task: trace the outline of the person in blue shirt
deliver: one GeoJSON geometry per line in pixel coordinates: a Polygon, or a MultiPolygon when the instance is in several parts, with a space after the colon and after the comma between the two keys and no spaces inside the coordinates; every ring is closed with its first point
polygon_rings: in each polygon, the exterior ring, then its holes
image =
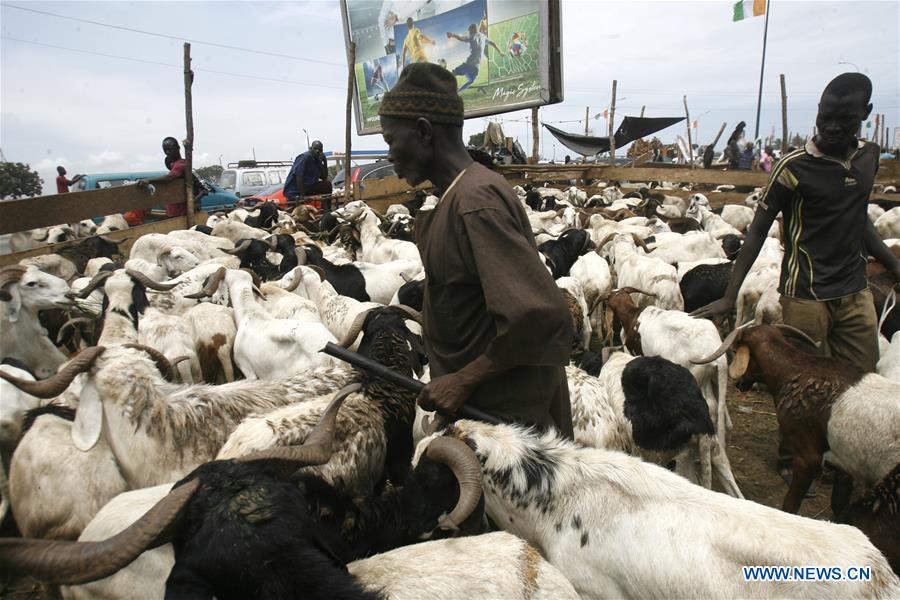
{"type": "Polygon", "coordinates": [[[308,151],[297,156],[285,182],[284,191],[285,196],[288,201],[296,201],[308,196],[332,193],[332,184],[327,178],[328,168],[321,141],[312,141],[308,151]]]}

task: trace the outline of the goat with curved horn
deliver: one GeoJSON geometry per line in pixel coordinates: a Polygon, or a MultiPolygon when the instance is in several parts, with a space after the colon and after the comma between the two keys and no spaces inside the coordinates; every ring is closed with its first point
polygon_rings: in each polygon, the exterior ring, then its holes
{"type": "Polygon", "coordinates": [[[421,325],[422,321],[422,313],[407,305],[403,304],[398,304],[396,305],[391,305],[390,307],[404,313],[408,317],[414,320],[421,325]]]}
{"type": "Polygon", "coordinates": [[[618,233],[614,232],[606,235],[600,243],[597,244],[596,252],[597,250],[598,254],[602,248],[608,243],[614,239],[617,234],[618,233]]]}
{"type": "Polygon", "coordinates": [[[306,265],[308,262],[308,258],[307,254],[306,249],[301,246],[295,247],[295,254],[298,260],[298,264],[302,265],[306,265]]]}
{"type": "Polygon", "coordinates": [[[177,282],[170,282],[164,283],[155,281],[142,272],[132,269],[126,267],[126,273],[136,280],[143,284],[146,287],[158,291],[168,291],[180,284],[177,282]]]}
{"type": "Polygon", "coordinates": [[[85,299],[89,297],[93,291],[102,286],[108,278],[114,275],[115,271],[101,271],[96,274],[84,288],[78,293],[77,297],[80,299],[85,299]]]}
{"type": "Polygon", "coordinates": [[[88,370],[106,349],[104,346],[94,346],[81,351],[54,375],[47,379],[35,381],[20,379],[0,370],[0,378],[4,379],[22,391],[33,396],[43,399],[53,398],[64,392],[77,375],[88,370]]]}
{"type": "Polygon", "coordinates": [[[120,533],[104,541],[84,542],[12,538],[0,539],[0,565],[3,569],[22,574],[27,574],[38,579],[58,584],[73,585],[83,584],[110,576],[131,563],[143,552],[171,541],[178,518],[199,487],[199,481],[194,480],[173,489],[138,520],[120,533]]]}
{"type": "MultiPolygon", "coordinates": [[[[122,346],[129,348],[145,352],[153,360],[161,374],[168,382],[175,382],[175,376],[174,365],[167,359],[163,353],[156,349],[149,346],[137,343],[126,343],[122,346]]],[[[183,360],[189,357],[184,357],[183,360]]]]}
{"type": "Polygon", "coordinates": [[[18,265],[12,265],[0,269],[0,301],[9,301],[13,298],[6,288],[11,285],[20,281],[27,269],[28,268],[18,265]]]}
{"type": "Polygon", "coordinates": [[[657,297],[657,294],[649,292],[636,288],[628,286],[623,287],[615,289],[610,293],[622,292],[630,294],[635,293],[645,295],[649,297],[657,297]]]}
{"type": "Polygon", "coordinates": [[[821,344],[811,338],[808,334],[793,326],[783,323],[776,323],[772,325],[780,330],[789,332],[803,339],[811,345],[818,348],[821,344]]]}
{"type": "Polygon", "coordinates": [[[634,233],[630,233],[631,237],[635,244],[643,249],[647,253],[651,252],[644,240],[641,237],[634,233]]]}
{"type": "Polygon", "coordinates": [[[260,462],[274,463],[281,470],[283,475],[288,476],[300,468],[307,466],[315,466],[327,463],[332,458],[337,415],[344,400],[351,394],[361,390],[362,386],[359,382],[348,384],[339,390],[321,415],[318,423],[314,429],[307,437],[302,445],[273,448],[254,452],[235,459],[237,463],[260,462]]]}
{"type": "Polygon", "coordinates": [[[288,292],[294,292],[299,286],[302,281],[303,273],[302,268],[298,266],[293,269],[292,274],[292,278],[291,282],[284,290],[288,292]]]}
{"type": "Polygon", "coordinates": [[[338,345],[344,348],[348,348],[353,345],[362,328],[368,314],[377,308],[373,307],[357,314],[349,329],[343,339],[341,339],[338,345]]]}
{"type": "Polygon", "coordinates": [[[252,242],[252,239],[243,239],[239,244],[239,245],[233,248],[226,248],[222,249],[222,252],[232,255],[238,255],[244,253],[249,247],[252,242]]]}
{"type": "Polygon", "coordinates": [[[474,451],[460,439],[447,437],[439,437],[430,442],[424,454],[431,460],[447,465],[451,470],[458,481],[459,489],[459,497],[456,505],[449,515],[441,516],[437,525],[444,530],[455,531],[472,513],[478,505],[482,492],[482,472],[481,465],[474,451]]]}
{"type": "Polygon", "coordinates": [[[727,352],[735,343],[739,342],[744,331],[747,327],[755,325],[755,323],[751,322],[737,328],[728,334],[720,346],[710,355],[701,359],[689,361],[693,364],[706,364],[714,361],[727,352]]]}
{"type": "Polygon", "coordinates": [[[190,299],[199,299],[212,296],[217,291],[219,286],[224,279],[226,274],[226,267],[221,267],[211,275],[210,275],[201,291],[194,293],[185,295],[184,297],[190,299]]]}
{"type": "Polygon", "coordinates": [[[94,323],[93,319],[86,317],[73,317],[66,321],[60,328],[57,334],[56,343],[60,344],[68,329],[73,328],[77,325],[82,324],[88,325],[94,323]]]}

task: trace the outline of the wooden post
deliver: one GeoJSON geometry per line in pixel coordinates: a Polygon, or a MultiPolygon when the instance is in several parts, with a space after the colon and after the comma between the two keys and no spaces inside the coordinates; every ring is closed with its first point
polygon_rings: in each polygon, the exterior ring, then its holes
{"type": "Polygon", "coordinates": [[[692,143],[691,129],[691,125],[686,97],[686,94],[683,98],[686,117],[687,123],[687,138],[689,155],[688,157],[691,169],[695,168],[694,167],[694,161],[692,143]]]}
{"type": "Polygon", "coordinates": [[[610,157],[609,162],[611,166],[615,166],[615,153],[614,124],[615,106],[616,98],[617,80],[613,80],[612,85],[612,93],[609,114],[609,118],[608,133],[610,145],[610,157]]]}
{"type": "Polygon", "coordinates": [[[782,140],[781,149],[782,155],[787,154],[788,142],[787,107],[786,87],[784,74],[780,74],[781,95],[782,111],[782,140]]]}
{"type": "MultiPolygon", "coordinates": [[[[638,156],[636,147],[638,142],[642,141],[643,138],[639,138],[635,143],[636,144],[632,147],[634,151],[634,160],[632,160],[631,166],[632,168],[636,167],[637,163],[638,156]]],[[[645,105],[642,105],[640,113],[640,117],[643,118],[645,111],[645,105]]]]}
{"type": "Polygon", "coordinates": [[[192,157],[194,134],[192,111],[192,89],[193,73],[191,69],[190,43],[184,43],[183,53],[186,125],[186,137],[184,141],[184,152],[185,166],[184,181],[186,197],[186,221],[188,228],[194,225],[195,212],[193,192],[193,180],[192,157]]]}
{"type": "Polygon", "coordinates": [[[584,135],[587,136],[588,134],[589,114],[589,106],[586,106],[585,121],[585,131],[584,135]]]}
{"type": "Polygon", "coordinates": [[[532,107],[531,114],[532,151],[531,162],[534,164],[538,164],[539,160],[539,138],[538,107],[532,107]]]}
{"type": "MultiPolygon", "coordinates": [[[[355,78],[355,51],[356,47],[355,42],[351,41],[349,45],[348,58],[348,82],[346,102],[345,121],[345,159],[344,172],[348,183],[351,170],[351,138],[352,116],[352,103],[355,78]]],[[[350,202],[351,190],[351,186],[345,183],[344,190],[344,203],[350,202]]]]}

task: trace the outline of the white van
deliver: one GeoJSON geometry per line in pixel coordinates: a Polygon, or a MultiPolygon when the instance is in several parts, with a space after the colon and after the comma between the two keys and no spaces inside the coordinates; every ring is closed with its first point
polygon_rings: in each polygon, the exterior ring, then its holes
{"type": "Polygon", "coordinates": [[[220,185],[227,190],[232,191],[242,197],[252,196],[266,188],[285,181],[293,163],[292,161],[262,161],[247,160],[229,164],[220,177],[220,185]]]}

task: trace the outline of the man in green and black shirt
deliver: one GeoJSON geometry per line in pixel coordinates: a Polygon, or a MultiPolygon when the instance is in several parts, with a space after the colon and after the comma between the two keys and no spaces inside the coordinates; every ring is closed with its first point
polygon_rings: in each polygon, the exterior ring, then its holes
{"type": "Polygon", "coordinates": [[[816,123],[818,135],[803,148],[787,154],[774,167],[742,250],[737,260],[724,298],[695,311],[692,316],[704,317],[729,312],[733,307],[742,283],[759,252],[771,225],[780,212],[784,218],[784,255],[779,286],[784,322],[800,329],[821,344],[820,352],[845,360],[866,372],[874,372],[878,356],[876,316],[866,277],[866,256],[871,255],[884,265],[896,281],[900,281],[900,263],[882,241],[867,216],[867,204],[878,166],[879,149],[876,144],[856,139],[856,133],[871,111],[872,81],[860,73],[844,73],[830,82],[821,96],[816,123]]]}

